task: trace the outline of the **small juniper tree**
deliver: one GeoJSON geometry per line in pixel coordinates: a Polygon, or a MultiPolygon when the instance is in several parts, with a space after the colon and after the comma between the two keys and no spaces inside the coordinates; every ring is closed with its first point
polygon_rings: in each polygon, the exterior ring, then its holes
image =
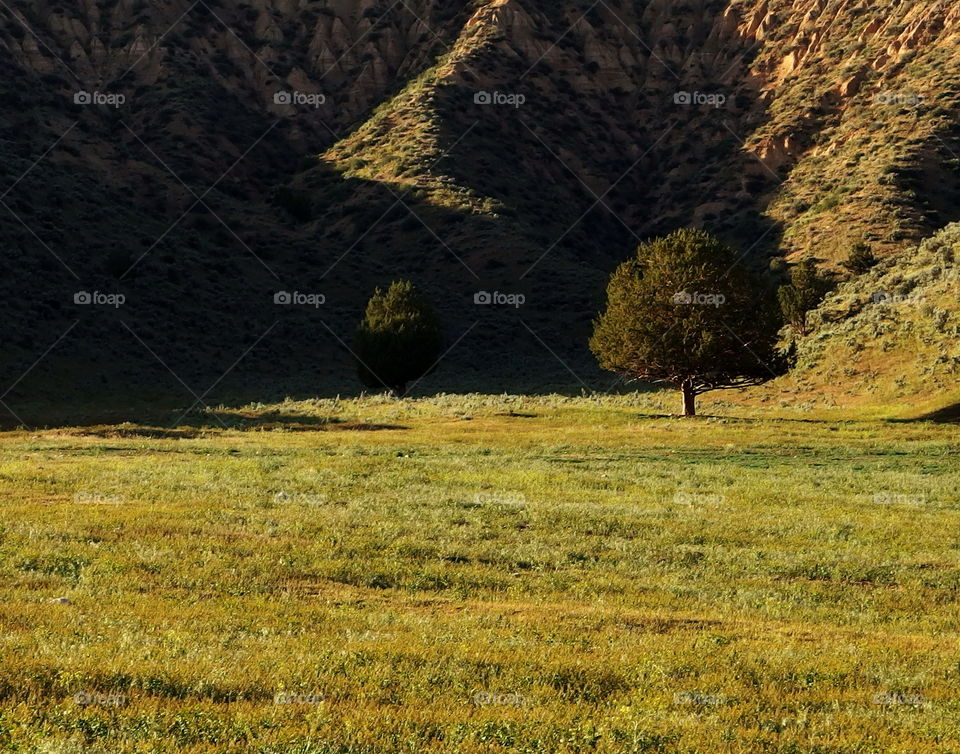
{"type": "Polygon", "coordinates": [[[397,396],[405,395],[410,381],[422,378],[434,368],[440,355],[442,340],[439,322],[430,305],[417,294],[412,283],[405,281],[393,282],[385,293],[379,287],[368,303],[364,317],[357,329],[355,339],[355,350],[359,377],[366,387],[390,389],[397,396]]]}
{"type": "Polygon", "coordinates": [[[759,384],[775,376],[780,363],[776,352],[777,334],[780,324],[772,298],[762,278],[748,269],[733,249],[702,230],[679,230],[668,236],[640,245],[636,257],[622,264],[612,276],[607,291],[607,307],[596,322],[590,346],[602,367],[634,379],[674,385],[682,392],[684,416],[696,415],[696,396],[708,391],[759,384]]]}
{"type": "Polygon", "coordinates": [[[814,259],[808,258],[791,267],[790,282],[778,289],[777,295],[784,321],[790,325],[796,335],[804,336],[809,333],[807,314],[820,303],[827,291],[829,284],[819,273],[814,259]]]}
{"type": "Polygon", "coordinates": [[[879,262],[869,245],[863,242],[857,242],[851,249],[848,259],[840,264],[854,275],[859,275],[868,271],[879,262]]]}

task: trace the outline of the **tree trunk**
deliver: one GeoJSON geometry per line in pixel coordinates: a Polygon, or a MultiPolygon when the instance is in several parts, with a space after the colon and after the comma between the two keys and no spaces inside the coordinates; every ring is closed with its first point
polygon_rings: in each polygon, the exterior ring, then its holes
{"type": "Polygon", "coordinates": [[[696,416],[696,393],[692,384],[688,382],[684,382],[681,387],[683,398],[683,416],[688,417],[696,416]]]}

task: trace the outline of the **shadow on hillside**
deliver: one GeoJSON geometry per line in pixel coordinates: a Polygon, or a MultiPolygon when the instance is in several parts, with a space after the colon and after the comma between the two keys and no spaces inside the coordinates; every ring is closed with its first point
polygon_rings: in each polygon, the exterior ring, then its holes
{"type": "MultiPolygon", "coordinates": [[[[592,321],[603,305],[606,279],[617,263],[630,256],[638,239],[694,223],[716,232],[747,252],[776,247],[781,228],[763,216],[774,181],[728,124],[742,121],[755,131],[769,118],[758,95],[734,73],[711,83],[712,61],[697,61],[698,38],[668,64],[683,72],[684,86],[706,92],[726,88],[730,110],[674,104],[673,95],[653,98],[648,87],[608,88],[600,71],[587,98],[555,83],[594,75],[575,59],[569,79],[538,64],[530,72],[531,97],[522,110],[475,105],[475,90],[516,83],[518,62],[497,59],[484,69],[489,81],[446,86],[437,91],[438,143],[452,150],[426,171],[444,179],[426,187],[415,170],[406,186],[346,176],[324,163],[291,167],[271,206],[252,197],[270,195],[267,185],[212,192],[171,231],[167,227],[190,206],[165,206],[151,218],[120,190],[108,215],[127,219],[73,229],[65,219],[90,216],[89,206],[70,203],[91,192],[66,192],[59,204],[39,203],[34,226],[79,273],[73,278],[28,234],[17,240],[26,253],[8,277],[11,343],[0,361],[0,394],[23,423],[37,426],[125,422],[161,427],[176,423],[169,412],[200,394],[208,404],[236,404],[361,393],[349,344],[372,290],[398,279],[410,279],[438,310],[450,348],[436,373],[419,385],[416,396],[466,392],[582,395],[581,381],[602,393],[609,383],[586,348],[592,321]],[[121,292],[127,299],[121,309],[73,305],[78,291],[121,292]],[[477,293],[493,291],[525,296],[522,307],[478,305],[477,293]],[[324,295],[323,306],[277,305],[279,291],[324,295]],[[133,274],[118,280],[117,272],[143,255],[133,274]],[[162,395],[160,405],[146,405],[146,395],[162,395]],[[606,132],[630,135],[630,139],[602,138],[606,132]]],[[[414,148],[403,139],[380,157],[385,175],[414,148]]],[[[134,104],[127,116],[149,143],[155,135],[134,104]]],[[[287,153],[278,128],[260,159],[287,153]]],[[[731,61],[753,49],[752,39],[731,43],[731,61]]],[[[21,424],[0,405],[0,427],[21,424]]],[[[110,183],[91,173],[76,185],[110,183]]],[[[286,427],[317,425],[288,420],[286,427]]]]}
{"type": "Polygon", "coordinates": [[[960,403],[956,403],[916,417],[905,419],[893,419],[887,420],[893,423],[907,423],[928,422],[949,424],[950,423],[960,423],[960,403]]]}

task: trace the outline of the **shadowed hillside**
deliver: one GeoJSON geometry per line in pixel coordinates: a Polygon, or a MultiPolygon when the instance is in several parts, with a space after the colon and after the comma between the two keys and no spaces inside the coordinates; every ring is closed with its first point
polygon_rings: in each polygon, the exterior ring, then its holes
{"type": "Polygon", "coordinates": [[[5,254],[1,372],[9,391],[7,403],[147,394],[191,401],[199,395],[279,396],[357,390],[345,345],[374,286],[409,277],[432,298],[443,315],[451,352],[423,389],[534,389],[562,384],[606,386],[584,344],[608,274],[642,238],[686,225],[706,226],[744,249],[744,263],[766,266],[771,254],[813,255],[832,264],[854,243],[865,239],[895,266],[906,248],[958,216],[957,10],[940,2],[908,2],[881,11],[850,2],[607,2],[462,1],[397,3],[287,3],[89,2],[76,7],[16,1],[3,10],[1,88],[10,106],[0,117],[0,157],[6,169],[0,234],[5,254]],[[518,309],[473,304],[480,290],[522,294],[527,302],[518,309]],[[278,290],[325,295],[320,308],[274,305],[278,290]],[[74,304],[80,291],[124,295],[120,307],[74,304]]]}

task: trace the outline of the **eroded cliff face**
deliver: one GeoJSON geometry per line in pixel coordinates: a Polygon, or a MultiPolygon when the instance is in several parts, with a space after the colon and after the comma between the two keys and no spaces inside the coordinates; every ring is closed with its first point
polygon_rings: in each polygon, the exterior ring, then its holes
{"type": "MultiPolygon", "coordinates": [[[[77,89],[117,91],[127,95],[130,112],[136,112],[136,92],[145,95],[158,88],[187,90],[197,82],[222,88],[224,94],[251,110],[265,110],[267,115],[292,116],[294,106],[274,103],[274,93],[282,89],[325,95],[327,101],[317,112],[328,125],[341,126],[363,115],[435,57],[445,38],[452,39],[463,20],[466,1],[435,2],[430,0],[400,4],[389,10],[375,1],[317,3],[286,0],[240,4],[181,0],[155,3],[127,0],[109,4],[86,0],[72,7],[50,2],[20,3],[3,12],[6,22],[0,49],[22,71],[44,77],[46,85],[61,84],[66,93],[77,89]]],[[[303,118],[307,130],[317,124],[303,118]]],[[[141,103],[145,108],[155,103],[145,99],[141,103]]]]}
{"type": "MultiPolygon", "coordinates": [[[[624,86],[651,98],[669,98],[672,91],[701,87],[727,97],[712,121],[674,110],[648,113],[648,121],[673,118],[678,126],[665,140],[663,151],[678,150],[695,159],[694,172],[673,164],[669,173],[687,185],[718,166],[731,168],[721,150],[732,147],[725,137],[732,136],[764,167],[761,173],[744,164],[724,175],[725,184],[699,185],[704,204],[692,209],[693,219],[703,219],[706,212],[736,212],[737,200],[753,198],[787,235],[781,244],[788,254],[814,254],[831,261],[843,257],[852,242],[866,238],[882,252],[895,253],[907,237],[915,240],[957,216],[956,83],[960,5],[938,2],[903,2],[892,6],[867,2],[817,0],[813,2],[738,2],[688,7],[680,19],[671,3],[650,2],[634,15],[617,10],[613,34],[603,34],[611,18],[594,28],[589,17],[576,26],[586,58],[601,67],[582,94],[624,86]],[[810,218],[808,210],[830,195],[836,196],[838,211],[810,218]],[[939,160],[945,168],[934,175],[930,167],[939,160]],[[763,178],[771,179],[766,191],[756,189],[763,178]],[[744,173],[753,189],[742,192],[744,173]],[[916,181],[915,170],[923,170],[923,181],[916,181]]],[[[681,190],[668,190],[661,211],[672,220],[669,208],[685,205],[681,190]]],[[[575,89],[585,81],[580,76],[570,81],[575,89]]]]}
{"type": "Polygon", "coordinates": [[[210,300],[261,299],[279,280],[321,286],[342,296],[343,306],[328,315],[345,329],[372,286],[400,276],[419,278],[451,306],[453,330],[475,314],[460,303],[476,287],[516,288],[540,303],[528,315],[565,339],[554,348],[576,363],[588,363],[583,336],[598,305],[606,273],[643,237],[685,225],[703,225],[736,243],[759,265],[771,254],[814,255],[832,265],[861,239],[888,257],[960,215],[957,5],[930,0],[884,5],[846,0],[692,0],[681,7],[667,0],[584,4],[535,0],[271,1],[193,3],[189,0],[56,3],[39,0],[0,8],[0,87],[10,105],[0,117],[0,153],[13,189],[0,233],[15,271],[29,280],[35,294],[8,316],[27,331],[22,348],[48,339],[50,318],[69,287],[122,284],[143,287],[146,327],[163,318],[169,331],[217,329],[234,318],[269,319],[270,306],[210,305],[210,300]],[[79,91],[124,98],[121,106],[74,104],[79,91]],[[172,307],[186,280],[204,291],[172,307]],[[239,292],[229,293],[223,277],[240,269],[239,292]]]}
{"type": "Polygon", "coordinates": [[[15,5],[6,13],[11,24],[4,48],[20,65],[42,73],[56,73],[67,67],[88,80],[112,78],[136,65],[138,83],[156,83],[176,57],[176,49],[224,55],[243,68],[239,73],[254,81],[263,76],[271,63],[284,66],[293,76],[323,77],[334,85],[348,81],[373,96],[379,87],[392,83],[386,78],[402,75],[412,51],[432,44],[429,22],[464,3],[411,2],[387,13],[376,1],[318,3],[289,1],[244,3],[237,7],[227,3],[178,1],[148,3],[135,0],[121,0],[111,5],[85,0],[68,9],[59,3],[41,2],[15,5]],[[19,21],[23,28],[18,32],[12,19],[19,21]],[[53,56],[62,56],[64,65],[53,56]],[[288,50],[297,53],[293,60],[288,50]]]}
{"type": "MultiPolygon", "coordinates": [[[[527,101],[515,119],[501,110],[495,126],[487,113],[428,98],[433,120],[448,126],[447,137],[476,120],[498,130],[503,144],[523,144],[528,160],[512,149],[508,165],[537,175],[537,182],[563,183],[574,177],[597,195],[614,188],[615,214],[641,236],[685,224],[710,225],[746,244],[836,262],[858,241],[867,240],[882,254],[890,254],[958,216],[956,87],[952,80],[958,59],[958,7],[932,0],[885,7],[846,1],[689,3],[679,12],[671,2],[602,3],[585,14],[581,8],[546,7],[530,0],[501,0],[479,6],[452,47],[455,62],[430,79],[434,89],[499,90],[521,94],[527,101]],[[540,165],[540,142],[562,165],[553,173],[540,165]],[[638,158],[642,163],[633,174],[622,174],[638,158]],[[563,129],[562,137],[548,139],[545,132],[563,129]]],[[[376,165],[372,152],[401,140],[408,121],[398,118],[395,132],[364,130],[335,147],[333,160],[349,156],[376,165]]],[[[465,192],[476,191],[495,164],[465,166],[470,157],[461,157],[457,178],[465,192]]],[[[481,143],[460,153],[489,154],[481,143]]],[[[398,113],[408,104],[403,94],[394,100],[398,113]]]]}
{"type": "MultiPolygon", "coordinates": [[[[563,107],[546,114],[569,130],[558,147],[579,179],[599,191],[617,178],[600,164],[619,160],[624,168],[648,149],[656,162],[657,192],[640,208],[625,208],[639,233],[682,221],[708,222],[718,211],[731,212],[753,197],[761,213],[782,202],[768,214],[779,223],[808,225],[799,211],[821,191],[801,168],[793,188],[780,185],[805,160],[840,183],[852,169],[849,143],[864,144],[860,131],[881,149],[914,148],[914,159],[937,147],[947,125],[926,117],[931,109],[952,107],[949,73],[956,58],[960,6],[929,0],[886,6],[848,0],[693,2],[679,10],[671,1],[600,3],[585,13],[580,6],[521,0],[426,0],[390,5],[371,0],[320,3],[292,0],[233,4],[123,0],[112,4],[86,0],[71,8],[50,1],[11,5],[0,45],[17,71],[66,97],[76,89],[119,91],[127,95],[128,118],[148,117],[142,110],[167,104],[193,87],[214,91],[254,117],[284,119],[282,134],[294,152],[321,152],[362,123],[379,104],[387,107],[403,86],[443,60],[447,66],[430,77],[431,85],[510,90],[563,107]],[[324,103],[310,112],[275,99],[280,90],[323,96],[324,103]],[[701,91],[724,97],[720,108],[677,105],[676,94],[701,91]],[[677,126],[652,149],[649,137],[670,122],[677,126]],[[756,157],[756,167],[739,160],[738,151],[756,157]],[[719,171],[718,181],[703,183],[702,175],[719,171]],[[685,188],[701,201],[677,194],[685,188]],[[589,112],[601,102],[603,113],[589,112]]],[[[902,239],[887,237],[895,221],[901,234],[917,236],[946,220],[907,203],[888,218],[868,212],[869,225],[850,230],[893,248],[902,239]]],[[[877,180],[900,167],[905,155],[892,149],[885,165],[867,166],[864,185],[847,187],[855,205],[868,189],[896,203],[897,179],[889,192],[877,180]]],[[[214,114],[193,113],[198,131],[222,125],[214,114]]],[[[469,120],[471,113],[439,113],[441,121],[469,120]]],[[[811,249],[788,235],[789,251],[811,249]]]]}

